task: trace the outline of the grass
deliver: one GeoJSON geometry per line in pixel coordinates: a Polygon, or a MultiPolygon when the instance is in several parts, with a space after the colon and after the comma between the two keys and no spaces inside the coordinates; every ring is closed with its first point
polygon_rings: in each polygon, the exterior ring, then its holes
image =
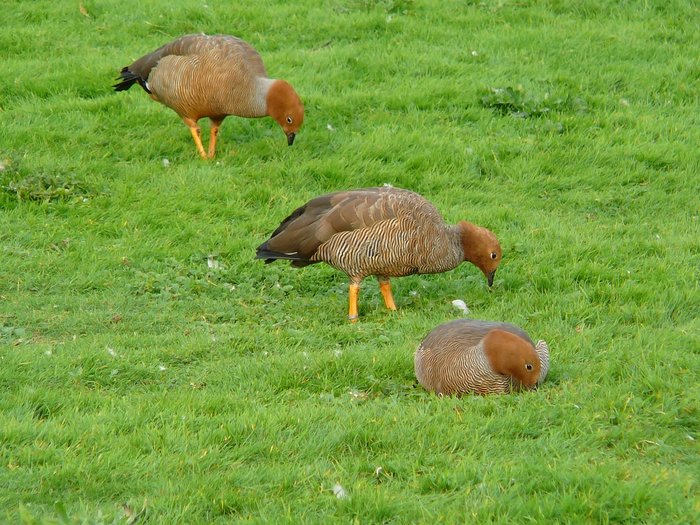
{"type": "Polygon", "coordinates": [[[0,521],[11,523],[481,523],[686,523],[699,513],[700,363],[699,90],[696,37],[697,5],[682,1],[589,1],[468,2],[339,0],[332,2],[94,2],[15,1],[5,2],[0,47],[0,385],[0,521]],[[359,324],[346,323],[346,278],[329,267],[292,268],[253,261],[254,250],[293,208],[322,192],[388,183],[418,191],[434,202],[450,223],[467,218],[498,233],[505,257],[491,293],[476,268],[465,265],[449,273],[395,280],[396,315],[384,310],[376,285],[369,279],[362,291],[359,324]],[[196,31],[237,34],[258,47],[272,76],[288,79],[306,102],[306,121],[292,149],[272,120],[225,120],[215,162],[201,162],[179,117],[141,92],[112,93],[110,85],[121,67],[176,36],[196,31]],[[459,315],[450,302],[464,298],[475,318],[512,321],[551,345],[551,373],[538,393],[439,400],[417,387],[412,368],[413,349],[430,329],[459,315]]]}

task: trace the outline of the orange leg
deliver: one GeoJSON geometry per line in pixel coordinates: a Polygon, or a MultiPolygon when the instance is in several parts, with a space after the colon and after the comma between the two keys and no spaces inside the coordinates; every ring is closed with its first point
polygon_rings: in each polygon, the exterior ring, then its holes
{"type": "Polygon", "coordinates": [[[391,310],[396,311],[397,309],[393,297],[391,289],[391,284],[389,278],[378,278],[381,293],[383,297],[386,307],[391,310]]]}
{"type": "Polygon", "coordinates": [[[211,120],[210,140],[208,150],[208,158],[214,158],[217,138],[221,124],[222,124],[222,120],[209,119],[211,120]]]}
{"type": "Polygon", "coordinates": [[[358,302],[360,287],[358,283],[351,282],[349,286],[349,308],[348,319],[353,323],[357,321],[358,317],[358,302]]]}
{"type": "Polygon", "coordinates": [[[192,120],[193,119],[183,117],[183,121],[188,127],[194,140],[199,155],[204,159],[208,158],[202,144],[201,137],[201,130],[196,121],[192,120]]]}

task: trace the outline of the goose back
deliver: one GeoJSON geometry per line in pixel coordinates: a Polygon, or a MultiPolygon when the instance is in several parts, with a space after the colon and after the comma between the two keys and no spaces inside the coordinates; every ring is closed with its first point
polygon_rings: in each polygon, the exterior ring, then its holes
{"type": "Polygon", "coordinates": [[[323,261],[345,272],[352,277],[363,277],[368,275],[399,276],[415,273],[432,273],[454,268],[464,259],[457,230],[445,224],[437,209],[423,197],[411,191],[388,187],[381,187],[331,193],[315,198],[296,210],[280,224],[269,240],[258,249],[258,257],[270,261],[279,258],[290,258],[296,267],[323,261]]]}

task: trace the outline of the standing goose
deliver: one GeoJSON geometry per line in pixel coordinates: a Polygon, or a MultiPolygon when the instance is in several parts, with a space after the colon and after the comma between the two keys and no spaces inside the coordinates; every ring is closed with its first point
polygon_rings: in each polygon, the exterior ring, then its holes
{"type": "Polygon", "coordinates": [[[501,248],[494,234],[488,230],[465,221],[453,226],[445,224],[437,209],[423,197],[411,191],[390,187],[380,187],[336,192],[316,197],[295,211],[281,223],[268,240],[257,248],[256,258],[264,259],[267,264],[278,259],[290,259],[292,266],[301,267],[323,261],[350,276],[349,295],[349,319],[354,322],[358,316],[358,298],[361,281],[372,274],[377,277],[386,308],[396,310],[389,278],[415,274],[438,273],[453,269],[465,260],[474,264],[484,273],[490,287],[501,258],[501,248]]]}
{"type": "Polygon", "coordinates": [[[465,319],[459,319],[438,326],[427,335],[418,347],[414,357],[415,374],[421,385],[426,389],[439,395],[460,395],[464,393],[486,394],[491,393],[502,393],[535,388],[544,381],[549,369],[549,349],[546,342],[541,339],[535,346],[528,334],[518,327],[509,323],[493,322],[465,319]]]}
{"type": "Polygon", "coordinates": [[[263,62],[255,49],[244,41],[234,36],[221,35],[209,36],[201,34],[183,36],[138,59],[132,64],[123,68],[119,77],[121,81],[113,86],[116,91],[127,90],[136,82],[155,100],[173,109],[189,128],[201,158],[214,157],[218,132],[224,118],[229,115],[244,117],[256,117],[271,116],[283,129],[291,146],[304,118],[304,105],[290,84],[285,81],[268,78],[263,62]],[[207,154],[203,148],[198,120],[207,116],[211,121],[210,141],[207,154]]]}

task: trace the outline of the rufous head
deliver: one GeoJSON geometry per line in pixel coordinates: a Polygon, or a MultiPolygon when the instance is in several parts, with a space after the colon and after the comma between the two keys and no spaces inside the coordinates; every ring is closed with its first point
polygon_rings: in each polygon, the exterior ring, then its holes
{"type": "Polygon", "coordinates": [[[541,369],[541,364],[537,352],[531,343],[513,333],[493,328],[484,338],[482,342],[484,351],[493,371],[502,375],[509,376],[513,381],[516,389],[524,388],[531,389],[536,387],[541,369]]]}
{"type": "Polygon", "coordinates": [[[461,235],[464,254],[464,259],[474,264],[483,272],[487,279],[489,287],[493,285],[494,276],[502,258],[502,253],[500,245],[495,235],[489,230],[466,221],[461,221],[459,224],[461,235]]]}
{"type": "Polygon", "coordinates": [[[283,80],[275,80],[270,87],[266,100],[268,114],[281,126],[287,137],[289,147],[293,144],[294,139],[304,120],[304,106],[300,98],[290,84],[283,80]]]}

